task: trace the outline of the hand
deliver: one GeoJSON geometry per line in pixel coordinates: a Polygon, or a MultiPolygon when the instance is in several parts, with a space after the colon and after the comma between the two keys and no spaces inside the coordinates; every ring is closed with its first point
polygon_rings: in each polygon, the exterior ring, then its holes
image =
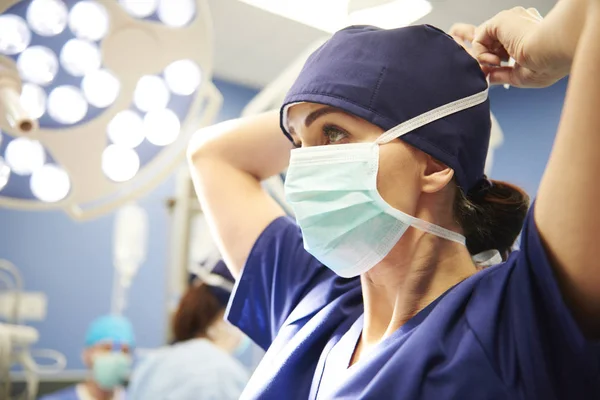
{"type": "Polygon", "coordinates": [[[546,34],[549,30],[544,28],[543,19],[536,9],[517,7],[512,9],[501,12],[474,30],[460,25],[455,31],[456,36],[470,40],[472,44],[471,54],[475,56],[490,79],[490,84],[507,84],[519,87],[546,87],[556,82],[568,74],[571,60],[564,56],[554,41],[546,34]],[[511,66],[503,66],[501,62],[507,62],[511,56],[516,62],[511,66]]]}

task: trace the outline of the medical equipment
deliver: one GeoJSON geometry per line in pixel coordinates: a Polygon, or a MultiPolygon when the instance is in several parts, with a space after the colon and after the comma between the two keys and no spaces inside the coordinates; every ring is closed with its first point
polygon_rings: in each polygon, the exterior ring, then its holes
{"type": "Polygon", "coordinates": [[[128,290],[140,266],[145,260],[147,251],[148,231],[148,217],[146,211],[135,203],[131,203],[124,206],[117,211],[115,219],[113,242],[113,261],[115,269],[115,276],[113,285],[112,310],[113,314],[121,315],[126,307],[126,301],[128,290]]]}
{"type": "Polygon", "coordinates": [[[66,367],[66,358],[60,353],[53,350],[43,350],[29,348],[39,340],[39,332],[34,328],[20,324],[23,318],[19,313],[22,289],[22,279],[16,267],[7,260],[0,259],[0,269],[11,277],[10,281],[4,278],[2,280],[8,282],[7,289],[14,294],[13,312],[5,317],[6,323],[0,323],[0,399],[10,399],[11,391],[10,377],[11,367],[15,364],[20,364],[24,370],[27,385],[25,391],[17,399],[33,400],[36,396],[38,385],[38,375],[57,373],[66,367]],[[55,365],[38,365],[33,357],[53,359],[55,365]]]}
{"type": "Polygon", "coordinates": [[[0,8],[0,125],[2,131],[0,143],[0,206],[38,210],[61,208],[76,220],[89,219],[108,212],[143,194],[164,179],[182,160],[188,139],[195,130],[210,123],[220,108],[222,97],[212,83],[212,30],[207,0],[106,1],[94,0],[7,0],[0,8]]]}

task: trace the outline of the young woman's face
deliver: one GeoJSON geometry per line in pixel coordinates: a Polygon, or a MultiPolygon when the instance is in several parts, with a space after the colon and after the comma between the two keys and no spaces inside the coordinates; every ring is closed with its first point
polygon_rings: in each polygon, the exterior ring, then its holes
{"type": "MultiPolygon", "coordinates": [[[[383,133],[382,129],[364,120],[333,107],[312,103],[302,103],[291,106],[288,111],[287,128],[297,147],[306,147],[356,143],[372,143],[383,133]]],[[[423,182],[421,178],[427,169],[428,161],[428,155],[412,147],[400,140],[395,140],[380,147],[380,155],[377,185],[380,195],[393,207],[414,216],[422,188],[423,182]]]]}

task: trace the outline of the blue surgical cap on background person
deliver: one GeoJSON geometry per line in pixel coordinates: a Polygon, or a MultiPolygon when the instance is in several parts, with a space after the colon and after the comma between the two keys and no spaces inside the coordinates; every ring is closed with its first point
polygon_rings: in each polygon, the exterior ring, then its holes
{"type": "Polygon", "coordinates": [[[98,318],[92,322],[88,329],[85,340],[86,347],[90,347],[102,342],[106,342],[109,341],[127,345],[134,348],[135,342],[132,324],[124,317],[116,315],[107,315],[98,318]]]}

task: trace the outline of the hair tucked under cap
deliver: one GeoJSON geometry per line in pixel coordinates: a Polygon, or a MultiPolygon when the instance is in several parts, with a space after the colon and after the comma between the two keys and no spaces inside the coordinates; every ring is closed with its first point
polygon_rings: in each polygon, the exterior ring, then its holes
{"type": "MultiPolygon", "coordinates": [[[[428,25],[420,25],[391,30],[385,30],[370,26],[353,26],[338,32],[321,47],[310,56],[299,76],[285,98],[281,114],[282,129],[289,138],[285,121],[288,106],[300,102],[313,102],[336,107],[370,122],[386,131],[408,120],[441,106],[486,90],[488,84],[477,62],[449,36],[440,30],[428,25]]],[[[489,101],[440,119],[404,135],[401,139],[454,169],[458,185],[466,192],[479,185],[484,176],[484,167],[488,149],[491,125],[489,101]]]]}

